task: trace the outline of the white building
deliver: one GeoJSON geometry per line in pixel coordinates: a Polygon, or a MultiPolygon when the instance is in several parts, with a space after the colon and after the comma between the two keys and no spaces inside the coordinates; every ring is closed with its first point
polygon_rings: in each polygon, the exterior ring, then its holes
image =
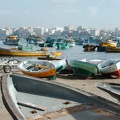
{"type": "Polygon", "coordinates": [[[90,36],[99,36],[100,32],[100,30],[90,29],[90,36]]]}

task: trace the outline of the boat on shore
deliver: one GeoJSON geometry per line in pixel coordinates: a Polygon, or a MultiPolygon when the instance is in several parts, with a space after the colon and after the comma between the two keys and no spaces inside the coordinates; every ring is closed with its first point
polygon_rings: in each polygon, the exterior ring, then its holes
{"type": "Polygon", "coordinates": [[[55,120],[59,119],[60,120],[79,120],[81,119],[86,120],[90,118],[92,120],[98,120],[102,119],[103,120],[110,119],[119,120],[120,118],[120,106],[111,102],[106,100],[107,101],[101,99],[89,94],[83,92],[79,90],[62,85],[55,83],[56,82],[47,81],[40,79],[32,77],[20,75],[18,74],[14,74],[8,75],[10,74],[4,74],[2,78],[1,84],[1,88],[3,99],[3,103],[5,104],[6,108],[13,118],[15,120],[46,120],[50,119],[55,120]]]}
{"type": "Polygon", "coordinates": [[[56,69],[57,75],[59,73],[67,67],[67,60],[65,59],[61,59],[57,60],[58,59],[54,60],[49,61],[54,64],[56,69]]]}
{"type": "Polygon", "coordinates": [[[97,65],[89,62],[87,62],[83,60],[71,60],[70,62],[70,66],[73,70],[73,74],[76,75],[82,76],[85,77],[89,77],[93,76],[98,73],[98,70],[97,65]]]}
{"type": "Polygon", "coordinates": [[[112,60],[106,60],[102,62],[97,65],[98,67],[99,72],[103,75],[107,75],[106,76],[108,75],[109,76],[113,75],[119,78],[120,76],[120,60],[112,59],[114,60],[110,59],[112,60]]]}
{"type": "Polygon", "coordinates": [[[108,93],[119,100],[120,102],[120,84],[114,83],[106,83],[105,82],[97,84],[97,87],[102,90],[108,93]]]}
{"type": "Polygon", "coordinates": [[[25,50],[19,50],[16,48],[9,48],[11,49],[4,48],[0,48],[0,55],[5,56],[46,56],[48,54],[47,51],[39,51],[25,50]]]}
{"type": "Polygon", "coordinates": [[[36,77],[41,78],[45,78],[46,77],[50,79],[56,79],[56,69],[53,63],[52,63],[47,60],[40,60],[33,59],[25,61],[24,61],[20,63],[18,67],[23,74],[36,77]]]}

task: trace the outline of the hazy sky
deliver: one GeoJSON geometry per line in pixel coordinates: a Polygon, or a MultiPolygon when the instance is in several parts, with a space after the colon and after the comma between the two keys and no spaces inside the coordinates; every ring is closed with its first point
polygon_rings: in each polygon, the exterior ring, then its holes
{"type": "Polygon", "coordinates": [[[50,28],[55,27],[62,27],[67,25],[71,25],[75,27],[82,25],[86,27],[93,27],[99,29],[113,29],[117,27],[120,27],[120,0],[0,0],[0,28],[8,27],[11,28],[18,28],[22,26],[29,27],[36,27],[41,26],[50,28]]]}

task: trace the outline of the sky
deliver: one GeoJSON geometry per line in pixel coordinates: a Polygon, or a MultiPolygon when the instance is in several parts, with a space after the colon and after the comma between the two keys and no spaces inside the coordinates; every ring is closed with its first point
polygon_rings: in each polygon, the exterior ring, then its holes
{"type": "Polygon", "coordinates": [[[42,27],[49,28],[58,27],[62,27],[70,25],[74,27],[75,28],[79,26],[92,27],[98,29],[115,29],[116,27],[120,27],[120,0],[0,0],[0,29],[6,27],[11,28],[28,27],[42,27]]]}

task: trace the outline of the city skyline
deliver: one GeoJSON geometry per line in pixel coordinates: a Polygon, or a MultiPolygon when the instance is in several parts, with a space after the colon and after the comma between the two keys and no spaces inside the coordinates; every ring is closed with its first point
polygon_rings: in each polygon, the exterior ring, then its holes
{"type": "Polygon", "coordinates": [[[34,27],[41,26],[50,28],[55,27],[61,27],[69,25],[76,27],[78,26],[93,27],[97,29],[115,29],[116,27],[120,27],[120,19],[119,14],[120,4],[120,0],[71,0],[19,0],[0,0],[1,4],[0,5],[0,19],[1,17],[0,24],[0,28],[6,28],[4,27],[13,28],[18,28],[23,26],[30,27],[34,27]]]}

